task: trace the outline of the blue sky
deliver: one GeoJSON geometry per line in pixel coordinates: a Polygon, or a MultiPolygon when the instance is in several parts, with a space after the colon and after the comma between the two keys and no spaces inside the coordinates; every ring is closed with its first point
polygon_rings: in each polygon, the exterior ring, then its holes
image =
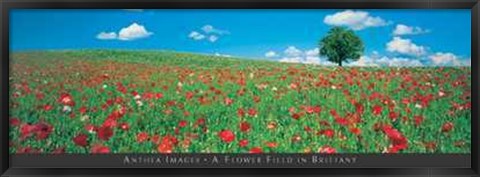
{"type": "Polygon", "coordinates": [[[351,62],[350,65],[359,66],[379,65],[384,66],[427,66],[450,65],[470,65],[471,47],[471,21],[470,10],[348,10],[344,9],[334,10],[134,10],[92,10],[15,10],[11,12],[10,39],[10,47],[12,51],[55,49],[148,49],[181,51],[272,60],[284,62],[295,62],[331,65],[318,52],[318,42],[332,26],[344,26],[355,31],[364,42],[366,47],[365,54],[356,62],[351,62]]]}

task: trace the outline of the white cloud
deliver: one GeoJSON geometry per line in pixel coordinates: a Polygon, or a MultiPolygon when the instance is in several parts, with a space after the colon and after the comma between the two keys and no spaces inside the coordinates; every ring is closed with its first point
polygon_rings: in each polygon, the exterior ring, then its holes
{"type": "Polygon", "coordinates": [[[288,48],[284,50],[284,54],[289,57],[300,57],[303,53],[302,51],[298,49],[294,46],[288,46],[290,47],[286,47],[288,48]]]}
{"type": "Polygon", "coordinates": [[[217,29],[211,25],[205,25],[198,30],[190,32],[191,33],[187,36],[190,38],[197,41],[206,40],[213,43],[220,39],[221,37],[225,35],[230,34],[228,31],[224,30],[217,29]]]}
{"type": "MultiPolygon", "coordinates": [[[[331,65],[334,64],[327,61],[323,61],[318,55],[319,48],[316,48],[308,50],[301,50],[294,46],[289,46],[282,52],[284,53],[280,56],[279,54],[276,55],[281,57],[279,60],[280,62],[291,63],[316,64],[319,65],[331,65]]],[[[273,51],[266,52],[271,54],[276,53],[273,51]]]]}
{"type": "Polygon", "coordinates": [[[331,15],[327,15],[324,19],[324,23],[334,26],[345,26],[350,28],[354,30],[360,30],[371,27],[376,27],[385,26],[389,24],[389,22],[388,22],[383,19],[379,17],[372,17],[368,12],[362,11],[344,10],[346,11],[336,13],[331,15]]]}
{"type": "Polygon", "coordinates": [[[220,35],[229,34],[229,32],[225,30],[217,29],[211,25],[207,25],[209,24],[205,25],[201,28],[203,32],[208,33],[206,34],[210,34],[211,33],[220,35]]]}
{"type": "Polygon", "coordinates": [[[470,58],[466,59],[462,59],[462,58],[452,53],[448,53],[438,52],[434,54],[433,54],[428,57],[434,66],[471,66],[471,60],[470,58]]]}
{"type": "Polygon", "coordinates": [[[409,26],[402,24],[398,24],[395,29],[393,33],[393,35],[397,36],[404,35],[413,35],[422,34],[430,32],[430,30],[423,29],[419,27],[415,27],[409,26]]]}
{"type": "Polygon", "coordinates": [[[201,40],[205,38],[205,35],[201,34],[200,33],[196,31],[192,31],[189,35],[189,38],[192,38],[194,40],[201,40]]]}
{"type": "Polygon", "coordinates": [[[96,38],[102,40],[118,40],[127,41],[132,40],[149,37],[150,36],[154,33],[147,31],[145,27],[136,23],[132,23],[130,26],[122,28],[118,33],[114,32],[101,32],[97,34],[96,38]]]}
{"type": "Polygon", "coordinates": [[[219,37],[215,35],[211,35],[211,37],[210,35],[208,39],[210,42],[214,42],[218,40],[219,38],[219,37]]]}
{"type": "Polygon", "coordinates": [[[426,50],[424,46],[420,46],[415,44],[409,39],[403,39],[400,37],[394,37],[392,41],[391,41],[386,44],[387,50],[387,51],[392,52],[396,52],[402,54],[416,56],[424,55],[426,52],[426,50]]]}
{"type": "Polygon", "coordinates": [[[346,63],[345,66],[350,66],[367,67],[376,67],[380,66],[379,64],[375,63],[373,58],[366,56],[361,56],[357,61],[349,62],[351,63],[346,63]]]}
{"type": "Polygon", "coordinates": [[[345,66],[367,67],[418,67],[423,66],[423,63],[419,60],[418,59],[395,57],[392,58],[384,56],[381,57],[375,54],[372,54],[372,56],[363,56],[359,58],[359,60],[345,64],[345,66]]]}
{"type": "Polygon", "coordinates": [[[127,41],[130,40],[134,40],[148,37],[152,35],[153,35],[153,33],[148,31],[147,30],[145,27],[136,23],[134,23],[129,26],[121,29],[118,34],[118,39],[121,40],[127,41]]]}
{"type": "Polygon", "coordinates": [[[103,32],[99,33],[96,37],[97,39],[104,40],[112,40],[117,39],[117,34],[114,32],[103,32]]]}
{"type": "Polygon", "coordinates": [[[269,51],[265,53],[265,57],[270,58],[277,57],[278,56],[276,52],[274,51],[269,51]]]}
{"type": "Polygon", "coordinates": [[[418,67],[423,66],[423,63],[417,59],[405,58],[399,58],[395,57],[393,58],[383,57],[376,61],[380,66],[397,67],[418,67]]]}
{"type": "Polygon", "coordinates": [[[318,57],[319,53],[319,48],[314,48],[316,49],[313,49],[305,51],[305,53],[307,56],[314,57],[318,57]]]}

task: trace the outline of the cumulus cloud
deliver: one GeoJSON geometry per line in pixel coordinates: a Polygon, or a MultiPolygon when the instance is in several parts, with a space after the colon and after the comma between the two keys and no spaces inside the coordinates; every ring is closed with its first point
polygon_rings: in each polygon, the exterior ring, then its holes
{"type": "Polygon", "coordinates": [[[424,66],[422,62],[420,60],[411,58],[394,57],[380,56],[374,53],[373,52],[371,56],[362,56],[356,61],[355,61],[345,64],[345,66],[366,67],[417,67],[424,66]]]}
{"type": "Polygon", "coordinates": [[[403,24],[397,24],[396,28],[394,30],[393,35],[397,36],[406,35],[413,35],[422,34],[430,32],[430,30],[423,29],[419,27],[408,26],[403,24]]]}
{"type": "Polygon", "coordinates": [[[269,51],[265,53],[265,57],[270,58],[277,57],[278,56],[276,52],[274,51],[269,51]]]}
{"type": "Polygon", "coordinates": [[[207,24],[208,25],[205,25],[198,30],[193,31],[187,36],[190,38],[196,41],[198,41],[205,40],[213,43],[220,39],[223,36],[230,34],[228,31],[224,30],[218,29],[212,26],[207,24]]]}
{"type": "Polygon", "coordinates": [[[204,32],[208,34],[210,34],[211,33],[220,35],[229,34],[229,32],[225,30],[218,29],[214,27],[211,25],[207,25],[209,24],[205,25],[201,28],[203,32],[204,32]]]}
{"type": "Polygon", "coordinates": [[[440,66],[471,66],[471,60],[470,58],[466,59],[462,59],[462,58],[452,53],[446,52],[448,53],[438,52],[434,54],[433,54],[428,57],[432,63],[433,65],[440,66]]]}
{"type": "Polygon", "coordinates": [[[219,38],[219,37],[215,35],[211,35],[211,37],[210,35],[208,39],[210,42],[214,42],[218,40],[219,38]]]}
{"type": "Polygon", "coordinates": [[[196,31],[192,31],[189,35],[189,38],[192,38],[194,40],[201,40],[205,38],[205,35],[201,34],[200,33],[196,31]]]}
{"type": "Polygon", "coordinates": [[[117,38],[117,36],[116,32],[103,32],[99,33],[96,37],[97,39],[104,40],[113,40],[117,38]]]}
{"type": "Polygon", "coordinates": [[[303,53],[303,52],[294,46],[288,46],[290,47],[286,47],[288,48],[284,50],[284,54],[289,57],[300,57],[303,53]]]}
{"type": "Polygon", "coordinates": [[[401,58],[393,57],[395,58],[382,57],[375,63],[377,63],[381,66],[396,67],[418,67],[423,66],[423,64],[420,60],[416,59],[408,58],[401,58]]]}
{"type": "Polygon", "coordinates": [[[426,50],[424,46],[420,46],[415,44],[409,39],[404,39],[400,37],[394,37],[392,41],[391,41],[386,44],[387,50],[387,51],[392,52],[394,52],[407,55],[418,56],[424,55],[426,52],[426,50]]]}
{"type": "Polygon", "coordinates": [[[144,38],[151,36],[154,33],[147,31],[147,29],[145,27],[136,23],[134,23],[129,26],[121,29],[118,34],[118,39],[121,40],[132,40],[144,38]]]}
{"type": "Polygon", "coordinates": [[[306,64],[327,65],[334,65],[336,64],[330,62],[325,59],[321,59],[318,54],[319,49],[317,48],[305,50],[302,50],[294,46],[288,46],[283,52],[279,53],[278,53],[274,51],[270,51],[265,54],[266,57],[271,56],[275,53],[275,57],[278,57],[278,61],[280,62],[289,63],[301,63],[306,64]]]}
{"type": "Polygon", "coordinates": [[[380,17],[375,17],[371,16],[368,12],[363,11],[345,10],[346,11],[339,12],[334,14],[328,15],[324,18],[324,23],[334,26],[345,26],[350,28],[354,30],[360,30],[371,27],[376,27],[385,26],[389,24],[390,23],[380,17]]]}
{"type": "Polygon", "coordinates": [[[114,32],[102,32],[98,34],[97,34],[96,38],[102,40],[115,40],[113,39],[119,40],[126,41],[149,37],[149,36],[153,35],[153,33],[148,31],[145,27],[137,23],[134,23],[130,25],[130,26],[122,28],[118,33],[114,32]]]}

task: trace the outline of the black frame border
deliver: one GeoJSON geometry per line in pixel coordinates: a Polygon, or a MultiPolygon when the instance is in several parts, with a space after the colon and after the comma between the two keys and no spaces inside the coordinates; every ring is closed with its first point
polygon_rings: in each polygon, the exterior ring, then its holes
{"type": "Polygon", "coordinates": [[[385,176],[389,175],[408,176],[416,175],[421,176],[444,176],[480,176],[479,131],[478,112],[476,108],[480,105],[478,97],[479,69],[479,43],[480,29],[479,17],[480,5],[479,0],[159,0],[155,1],[147,0],[4,0],[0,2],[1,24],[1,41],[0,46],[2,58],[0,72],[1,85],[0,100],[0,128],[1,132],[0,143],[0,175],[5,176],[87,176],[91,175],[106,176],[152,176],[212,176],[216,175],[229,176],[319,176],[355,175],[366,176],[385,176]],[[474,107],[472,111],[472,144],[471,161],[472,167],[468,169],[434,169],[430,168],[414,169],[385,168],[351,169],[327,169],[323,168],[313,169],[241,169],[213,168],[191,169],[104,169],[39,169],[11,168],[8,149],[9,145],[8,97],[9,59],[9,10],[17,8],[28,9],[471,9],[472,55],[472,99],[474,107]]]}

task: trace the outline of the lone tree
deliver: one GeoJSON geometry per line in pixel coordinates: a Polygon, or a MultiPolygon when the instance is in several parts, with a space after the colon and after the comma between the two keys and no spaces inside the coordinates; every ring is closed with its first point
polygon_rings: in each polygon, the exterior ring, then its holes
{"type": "Polygon", "coordinates": [[[364,49],[364,45],[362,41],[353,31],[343,27],[334,27],[328,32],[327,36],[322,39],[319,43],[319,55],[327,57],[329,61],[336,63],[340,66],[342,66],[342,62],[349,62],[346,60],[353,60],[353,61],[357,60],[362,56],[364,49]]]}

